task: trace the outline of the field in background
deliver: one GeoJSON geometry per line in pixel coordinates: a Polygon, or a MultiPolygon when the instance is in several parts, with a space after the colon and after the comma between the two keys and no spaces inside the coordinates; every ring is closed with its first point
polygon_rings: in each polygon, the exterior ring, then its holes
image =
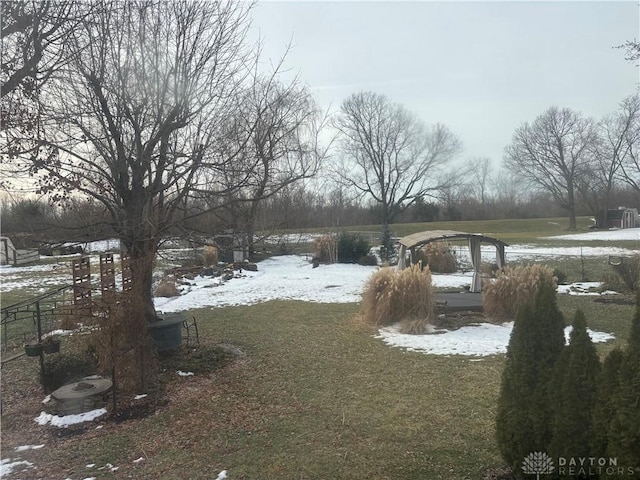
{"type": "MultiPolygon", "coordinates": [[[[470,233],[481,233],[489,236],[493,236],[509,244],[541,244],[555,246],[569,246],[578,244],[581,242],[572,241],[545,239],[541,237],[564,235],[574,233],[587,232],[590,225],[592,225],[591,217],[577,217],[577,231],[567,231],[568,221],[563,217],[556,218],[514,219],[506,220],[458,221],[392,224],[390,227],[394,237],[400,237],[427,230],[452,230],[470,233]]],[[[327,229],[310,229],[309,232],[321,233],[341,231],[360,232],[368,234],[373,238],[378,238],[380,233],[380,225],[362,225],[327,229]]],[[[581,243],[591,246],[605,246],[614,244],[621,247],[630,248],[638,248],[638,242],[628,241],[608,242],[595,240],[581,243]]],[[[286,233],[294,235],[299,232],[287,231],[286,233]]]]}

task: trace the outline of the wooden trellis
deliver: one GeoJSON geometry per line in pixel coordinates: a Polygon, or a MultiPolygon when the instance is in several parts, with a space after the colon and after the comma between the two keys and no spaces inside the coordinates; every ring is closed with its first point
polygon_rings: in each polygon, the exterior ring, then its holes
{"type": "Polygon", "coordinates": [[[128,292],[132,290],[132,281],[131,260],[128,255],[121,254],[122,276],[122,288],[123,292],[128,292]]]}
{"type": "Polygon", "coordinates": [[[100,268],[101,290],[102,298],[115,294],[116,290],[115,271],[114,257],[112,253],[100,254],[100,268]]]}
{"type": "Polygon", "coordinates": [[[74,305],[86,305],[90,303],[91,299],[91,280],[90,261],[89,257],[82,257],[73,260],[72,265],[73,287],[73,299],[74,305]]]}

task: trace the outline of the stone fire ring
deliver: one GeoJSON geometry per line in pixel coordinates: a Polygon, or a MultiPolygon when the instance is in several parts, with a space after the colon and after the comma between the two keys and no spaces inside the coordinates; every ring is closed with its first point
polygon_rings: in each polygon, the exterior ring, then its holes
{"type": "Polygon", "coordinates": [[[97,379],[88,379],[62,386],[51,394],[52,398],[62,402],[72,400],[82,399],[106,393],[112,388],[112,381],[108,379],[101,378],[97,379]]]}

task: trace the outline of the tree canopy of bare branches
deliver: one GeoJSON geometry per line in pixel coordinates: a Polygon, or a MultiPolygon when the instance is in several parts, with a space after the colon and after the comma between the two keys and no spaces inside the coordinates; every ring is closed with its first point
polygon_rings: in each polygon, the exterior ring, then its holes
{"type": "Polygon", "coordinates": [[[592,210],[597,213],[603,212],[603,224],[607,225],[607,212],[613,191],[620,179],[640,191],[640,168],[635,164],[634,156],[637,151],[640,140],[640,97],[637,93],[624,99],[621,103],[618,111],[602,118],[596,125],[596,131],[597,135],[593,146],[593,154],[589,169],[589,173],[582,182],[585,199],[592,204],[592,210]]]}
{"type": "MultiPolygon", "coordinates": [[[[235,156],[235,161],[226,165],[214,178],[219,184],[206,193],[214,203],[219,202],[221,213],[229,227],[246,235],[250,255],[254,255],[254,238],[259,210],[264,201],[294,184],[314,176],[327,154],[327,146],[322,146],[318,138],[327,118],[321,114],[309,91],[295,80],[286,85],[281,83],[273,76],[257,78],[238,98],[238,104],[222,130],[220,141],[225,144],[224,149],[235,156]]],[[[270,225],[261,225],[262,230],[268,229],[270,225]]]]}
{"type": "Polygon", "coordinates": [[[579,180],[588,170],[592,147],[595,137],[593,122],[580,114],[566,108],[551,107],[531,123],[526,122],[515,130],[511,144],[505,148],[505,167],[522,180],[551,194],[557,205],[566,210],[569,217],[569,229],[576,229],[576,197],[579,180]]]}
{"type": "Polygon", "coordinates": [[[97,11],[89,14],[67,40],[75,53],[67,65],[52,78],[46,91],[45,132],[41,142],[52,153],[31,159],[31,172],[39,182],[40,190],[59,200],[70,194],[79,194],[94,199],[107,209],[117,232],[131,257],[134,284],[145,301],[149,316],[153,315],[151,288],[152,262],[160,239],[172,226],[176,213],[199,180],[199,171],[232,160],[215,154],[215,141],[237,91],[241,88],[247,60],[253,54],[245,47],[245,34],[248,27],[248,7],[244,3],[193,1],[172,2],[142,0],[129,2],[103,1],[97,11]]]}
{"type": "Polygon", "coordinates": [[[446,126],[438,124],[428,127],[414,115],[401,105],[394,103],[386,96],[372,92],[362,92],[351,95],[343,103],[334,125],[340,133],[339,143],[344,162],[339,176],[346,184],[372,199],[380,208],[384,238],[390,224],[398,214],[411,205],[418,199],[432,194],[440,188],[437,175],[443,165],[452,159],[461,149],[461,143],[446,126]]]}

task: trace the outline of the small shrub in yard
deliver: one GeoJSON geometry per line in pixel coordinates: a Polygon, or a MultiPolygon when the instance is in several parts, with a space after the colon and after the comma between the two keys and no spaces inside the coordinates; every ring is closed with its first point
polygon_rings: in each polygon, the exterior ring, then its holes
{"type": "Polygon", "coordinates": [[[427,244],[416,252],[416,263],[420,262],[424,265],[428,265],[431,271],[437,273],[452,273],[457,271],[459,267],[457,259],[449,244],[446,242],[433,242],[427,244]]]}
{"type": "Polygon", "coordinates": [[[338,263],[356,263],[363,257],[369,254],[371,246],[367,241],[360,237],[360,235],[346,232],[341,232],[338,237],[337,254],[338,263]]]}
{"type": "Polygon", "coordinates": [[[218,247],[211,245],[205,245],[204,247],[203,262],[204,266],[208,266],[217,265],[219,259],[218,252],[218,247]]]}
{"type": "Polygon", "coordinates": [[[176,286],[175,279],[171,277],[164,277],[160,282],[156,288],[154,292],[154,297],[173,297],[180,296],[180,292],[176,286]]]}
{"type": "Polygon", "coordinates": [[[376,256],[372,254],[368,254],[368,255],[363,256],[358,260],[358,264],[365,266],[375,266],[378,264],[378,260],[376,256]]]}
{"type": "Polygon", "coordinates": [[[567,277],[566,273],[561,270],[557,268],[553,268],[553,275],[556,279],[557,280],[557,284],[561,285],[566,283],[567,279],[567,277]]]}
{"type": "Polygon", "coordinates": [[[314,261],[317,261],[319,263],[335,263],[337,260],[337,246],[335,237],[330,235],[326,235],[315,239],[315,244],[314,261]]]}
{"type": "Polygon", "coordinates": [[[419,263],[403,270],[387,267],[379,270],[371,275],[364,288],[361,312],[364,321],[375,326],[385,326],[401,322],[401,330],[405,333],[424,333],[427,324],[432,323],[435,317],[434,308],[434,297],[431,285],[431,273],[428,267],[423,268],[419,263]]]}
{"type": "Polygon", "coordinates": [[[516,316],[518,309],[527,304],[532,302],[541,283],[545,281],[556,287],[556,280],[550,267],[543,265],[527,265],[515,267],[506,267],[498,273],[495,279],[485,285],[483,291],[483,306],[485,314],[491,317],[502,319],[512,319],[516,316]]]}
{"type": "Polygon", "coordinates": [[[91,355],[86,352],[80,353],[62,353],[47,356],[45,360],[43,380],[43,385],[47,391],[51,392],[66,384],[80,380],[89,375],[96,373],[97,369],[96,361],[91,355]]]}
{"type": "Polygon", "coordinates": [[[640,254],[637,254],[631,257],[623,257],[621,263],[612,266],[620,278],[629,290],[636,292],[640,291],[640,254]]]}

